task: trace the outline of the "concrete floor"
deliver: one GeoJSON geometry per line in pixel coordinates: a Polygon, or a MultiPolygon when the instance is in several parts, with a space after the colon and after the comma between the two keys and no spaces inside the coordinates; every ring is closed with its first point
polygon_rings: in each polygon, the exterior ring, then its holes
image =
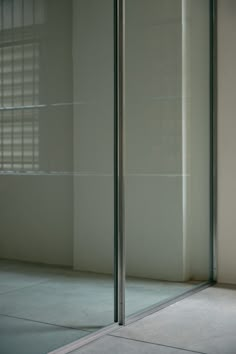
{"type": "MultiPolygon", "coordinates": [[[[111,276],[90,273],[78,272],[56,267],[42,266],[16,262],[0,261],[0,354],[43,354],[76,340],[113,322],[113,284],[111,276]]],[[[193,288],[196,284],[162,282],[150,280],[132,278],[127,280],[126,297],[126,307],[128,315],[135,313],[157,303],[181,294],[193,288]]],[[[107,337],[102,340],[115,341],[120,339],[107,337]]]]}
{"type": "Polygon", "coordinates": [[[231,286],[216,285],[191,296],[145,318],[123,328],[115,331],[94,342],[87,345],[78,350],[74,351],[73,354],[145,354],[189,354],[193,353],[206,354],[236,354],[236,287],[231,286]]]}

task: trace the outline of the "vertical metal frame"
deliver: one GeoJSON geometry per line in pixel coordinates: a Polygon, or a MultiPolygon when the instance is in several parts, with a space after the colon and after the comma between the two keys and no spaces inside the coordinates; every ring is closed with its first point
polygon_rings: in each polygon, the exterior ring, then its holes
{"type": "Polygon", "coordinates": [[[217,0],[210,0],[210,68],[210,272],[209,281],[216,281],[217,273],[217,258],[216,254],[217,244],[217,0]]]}
{"type": "Polygon", "coordinates": [[[115,306],[114,311],[114,320],[121,325],[125,325],[125,243],[124,220],[124,165],[124,123],[125,101],[125,0],[114,0],[114,83],[115,87],[114,92],[114,221],[114,289],[114,302],[115,306]]]}
{"type": "Polygon", "coordinates": [[[118,166],[118,112],[117,107],[118,109],[117,90],[117,0],[113,0],[113,25],[114,57],[114,115],[114,131],[113,135],[114,147],[114,155],[113,159],[114,169],[114,257],[114,265],[113,269],[114,285],[114,322],[118,322],[118,307],[119,309],[118,300],[118,211],[117,213],[118,207],[118,170],[117,172],[118,166]]]}

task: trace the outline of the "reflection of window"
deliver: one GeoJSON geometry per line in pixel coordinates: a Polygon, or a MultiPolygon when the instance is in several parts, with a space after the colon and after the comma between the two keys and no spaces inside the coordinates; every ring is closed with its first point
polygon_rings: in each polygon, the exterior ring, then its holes
{"type": "Polygon", "coordinates": [[[0,170],[37,170],[39,162],[39,143],[38,100],[39,78],[39,44],[28,41],[15,41],[4,42],[0,44],[0,90],[1,94],[0,119],[0,170]]]}

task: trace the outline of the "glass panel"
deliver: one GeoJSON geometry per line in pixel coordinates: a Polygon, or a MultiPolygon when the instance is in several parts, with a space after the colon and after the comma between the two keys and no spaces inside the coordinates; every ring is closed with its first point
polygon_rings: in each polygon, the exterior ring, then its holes
{"type": "Polygon", "coordinates": [[[0,206],[1,212],[0,259],[0,334],[1,351],[5,354],[22,352],[38,354],[45,353],[82,337],[108,324],[113,322],[113,144],[113,2],[108,0],[4,0],[0,4],[0,150],[0,206]]]}
{"type": "Polygon", "coordinates": [[[209,72],[209,0],[126,0],[126,86],[125,149],[125,222],[127,265],[126,312],[128,316],[155,304],[168,300],[193,288],[209,279],[209,264],[210,224],[209,207],[210,153],[209,72]]]}

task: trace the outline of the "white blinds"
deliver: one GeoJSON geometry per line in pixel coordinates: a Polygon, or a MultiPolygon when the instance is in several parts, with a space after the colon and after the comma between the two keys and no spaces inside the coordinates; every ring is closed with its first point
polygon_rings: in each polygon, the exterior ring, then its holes
{"type": "Polygon", "coordinates": [[[26,170],[33,171],[38,169],[39,159],[39,140],[38,101],[39,79],[39,44],[28,41],[22,42],[18,41],[14,42],[4,42],[0,44],[0,77],[1,81],[0,88],[0,97],[1,101],[0,110],[0,169],[5,171],[18,170],[26,170]]]}

